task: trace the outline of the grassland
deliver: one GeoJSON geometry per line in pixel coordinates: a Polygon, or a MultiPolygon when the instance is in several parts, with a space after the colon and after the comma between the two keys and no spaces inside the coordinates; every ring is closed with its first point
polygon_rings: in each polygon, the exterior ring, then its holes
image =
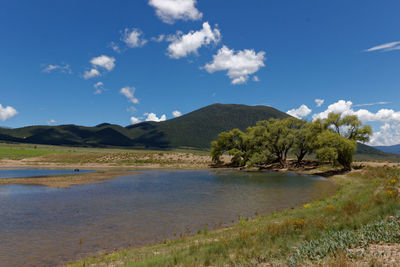
{"type": "Polygon", "coordinates": [[[400,218],[399,185],[400,169],[394,167],[383,166],[379,167],[368,167],[340,176],[329,178],[341,187],[334,196],[316,200],[301,207],[252,219],[242,218],[232,227],[211,232],[206,229],[196,235],[183,237],[176,240],[165,240],[163,244],[137,249],[129,249],[89,258],[71,264],[68,266],[313,266],[377,266],[384,263],[394,267],[400,260],[400,218]],[[373,251],[382,251],[393,252],[393,255],[384,254],[378,255],[373,251]]]}
{"type": "Polygon", "coordinates": [[[108,179],[116,178],[124,174],[122,171],[129,171],[141,169],[203,169],[208,168],[211,163],[208,153],[200,150],[187,150],[183,149],[169,150],[139,150],[117,149],[87,148],[68,147],[24,144],[14,144],[0,143],[0,168],[7,168],[74,169],[78,168],[83,169],[95,170],[98,172],[94,173],[67,175],[59,175],[50,177],[30,178],[20,178],[0,179],[0,185],[17,184],[29,184],[44,185],[52,187],[67,187],[72,185],[103,182],[108,179]]]}

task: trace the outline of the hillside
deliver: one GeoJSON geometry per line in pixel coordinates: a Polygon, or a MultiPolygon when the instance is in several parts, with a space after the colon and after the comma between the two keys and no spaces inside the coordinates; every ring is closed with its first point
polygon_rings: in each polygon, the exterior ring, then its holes
{"type": "Polygon", "coordinates": [[[388,153],[382,151],[377,149],[377,148],[369,146],[364,144],[358,143],[357,145],[357,149],[355,153],[355,159],[360,161],[364,160],[387,161],[400,162],[400,155],[388,153]]]}
{"type": "Polygon", "coordinates": [[[212,140],[215,140],[220,132],[238,128],[243,130],[250,126],[255,125],[257,121],[264,120],[271,118],[287,118],[287,114],[271,107],[265,106],[251,106],[232,104],[214,104],[191,112],[180,117],[162,122],[145,122],[125,127],[104,123],[93,127],[89,127],[72,125],[50,126],[32,126],[14,129],[0,129],[0,140],[3,141],[55,145],[63,145],[93,147],[129,147],[152,148],[168,148],[187,147],[201,149],[208,149],[212,140]]]}
{"type": "Polygon", "coordinates": [[[396,145],[390,146],[375,146],[373,147],[387,153],[398,154],[400,154],[400,144],[396,145]]]}

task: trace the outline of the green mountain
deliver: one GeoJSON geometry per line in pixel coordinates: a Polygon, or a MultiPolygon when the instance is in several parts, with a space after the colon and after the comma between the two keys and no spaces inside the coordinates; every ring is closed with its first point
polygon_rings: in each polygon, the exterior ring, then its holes
{"type": "Polygon", "coordinates": [[[176,118],[162,122],[145,122],[125,127],[105,123],[92,127],[88,127],[72,125],[50,126],[34,126],[12,129],[0,128],[0,140],[5,141],[41,144],[100,147],[128,147],[151,148],[175,148],[182,147],[202,149],[209,149],[211,141],[216,139],[218,134],[223,131],[227,131],[236,128],[244,130],[248,127],[255,125],[257,121],[264,120],[271,118],[287,118],[287,114],[271,107],[265,106],[251,106],[231,104],[213,104],[176,118]]]}

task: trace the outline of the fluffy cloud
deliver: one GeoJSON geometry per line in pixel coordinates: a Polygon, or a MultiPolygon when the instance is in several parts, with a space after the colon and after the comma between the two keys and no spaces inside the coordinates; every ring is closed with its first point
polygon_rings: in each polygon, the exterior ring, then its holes
{"type": "Polygon", "coordinates": [[[104,68],[109,71],[111,71],[115,66],[115,58],[113,57],[109,57],[105,55],[100,55],[102,56],[96,57],[91,59],[91,64],[95,67],[100,67],[104,68]]]}
{"type": "Polygon", "coordinates": [[[125,87],[120,90],[120,93],[126,97],[129,101],[135,104],[138,104],[139,102],[139,100],[138,99],[134,97],[135,89],[136,91],[135,87],[125,87]]]}
{"type": "Polygon", "coordinates": [[[169,24],[173,24],[177,20],[200,20],[202,17],[202,13],[195,7],[197,0],[149,0],[149,5],[155,8],[157,16],[164,22],[169,24]]]}
{"type": "Polygon", "coordinates": [[[301,118],[306,116],[310,114],[312,110],[307,107],[307,106],[303,104],[299,108],[295,109],[290,109],[292,110],[287,111],[287,115],[288,114],[292,116],[297,118],[301,118]]]}
{"type": "Polygon", "coordinates": [[[71,71],[70,65],[67,64],[63,65],[51,65],[51,64],[47,66],[41,71],[48,73],[50,73],[57,70],[63,73],[73,74],[72,73],[72,69],[71,71]]]}
{"type": "Polygon", "coordinates": [[[384,123],[376,133],[375,131],[372,137],[371,136],[370,144],[375,145],[381,145],[385,146],[390,145],[395,145],[400,144],[400,123],[394,123],[390,124],[388,123],[384,123]]]}
{"type": "Polygon", "coordinates": [[[317,107],[321,107],[324,103],[325,101],[322,99],[316,99],[314,100],[317,106],[317,107]]]}
{"type": "Polygon", "coordinates": [[[104,90],[104,84],[101,82],[98,82],[92,86],[96,89],[95,90],[94,94],[101,94],[104,90]]]}
{"type": "Polygon", "coordinates": [[[122,36],[122,41],[126,43],[128,47],[133,48],[140,47],[146,44],[147,42],[147,40],[143,38],[143,33],[138,29],[133,28],[131,30],[126,28],[124,31],[123,38],[122,36]]]}
{"type": "Polygon", "coordinates": [[[86,79],[88,79],[99,76],[101,75],[99,71],[97,69],[93,68],[89,71],[85,71],[83,77],[86,79]]]}
{"type": "Polygon", "coordinates": [[[397,42],[392,42],[383,44],[376,46],[373,47],[365,50],[366,52],[379,51],[383,51],[385,52],[395,50],[400,50],[400,41],[395,41],[397,42]]]}
{"type": "Polygon", "coordinates": [[[140,118],[134,117],[133,116],[130,118],[131,124],[136,124],[141,122],[140,118]]]}
{"type": "Polygon", "coordinates": [[[232,80],[232,84],[236,84],[245,83],[249,79],[249,75],[253,74],[258,71],[262,67],[264,67],[265,54],[266,53],[262,51],[257,53],[253,50],[249,50],[247,49],[240,51],[235,52],[232,48],[232,50],[225,46],[223,46],[213,58],[212,62],[205,65],[205,69],[210,73],[227,70],[227,74],[232,80]]]}
{"type": "Polygon", "coordinates": [[[14,108],[10,106],[4,107],[0,104],[0,120],[5,121],[13,117],[18,114],[18,111],[14,108]]]}
{"type": "Polygon", "coordinates": [[[143,115],[147,116],[145,120],[146,121],[152,121],[159,122],[164,121],[166,120],[166,116],[164,113],[159,119],[155,113],[146,113],[143,115]]]}
{"type": "Polygon", "coordinates": [[[57,123],[57,121],[53,119],[51,119],[45,122],[49,125],[53,125],[57,123]]]}
{"type": "Polygon", "coordinates": [[[353,103],[350,101],[340,100],[333,104],[329,105],[327,109],[323,112],[313,115],[313,119],[322,118],[326,118],[330,112],[341,113],[344,115],[357,115],[361,121],[365,123],[370,122],[380,123],[382,124],[378,131],[374,132],[369,144],[374,145],[392,145],[400,143],[400,111],[395,111],[391,109],[381,109],[374,113],[365,109],[353,110],[353,103]]]}
{"type": "Polygon", "coordinates": [[[320,113],[316,114],[313,115],[313,120],[320,118],[323,119],[328,117],[328,114],[332,112],[337,113],[343,113],[343,115],[349,115],[352,106],[352,102],[351,101],[339,100],[339,101],[333,104],[329,105],[327,109],[324,111],[320,113]]]}
{"type": "Polygon", "coordinates": [[[176,117],[174,118],[182,116],[182,113],[180,111],[176,110],[172,112],[173,117],[176,117]]]}
{"type": "Polygon", "coordinates": [[[221,36],[220,31],[216,28],[212,30],[208,22],[205,22],[202,29],[198,31],[191,31],[184,35],[178,33],[175,37],[169,37],[170,41],[172,38],[172,43],[168,47],[168,53],[171,58],[177,58],[185,57],[192,53],[196,54],[199,48],[205,45],[209,45],[211,43],[219,43],[221,36]]]}

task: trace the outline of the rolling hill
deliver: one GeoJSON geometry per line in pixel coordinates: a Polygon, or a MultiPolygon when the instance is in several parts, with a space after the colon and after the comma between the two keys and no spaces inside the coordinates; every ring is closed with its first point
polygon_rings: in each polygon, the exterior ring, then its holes
{"type": "Polygon", "coordinates": [[[355,159],[361,161],[365,160],[370,161],[370,160],[381,161],[387,161],[400,162],[400,155],[396,154],[388,153],[382,151],[374,147],[369,146],[364,144],[358,143],[357,145],[357,149],[355,153],[355,159]]]}
{"type": "Polygon", "coordinates": [[[396,145],[390,146],[375,146],[373,147],[387,153],[398,154],[400,154],[400,144],[396,145]]]}
{"type": "Polygon", "coordinates": [[[117,125],[105,123],[92,127],[72,125],[48,126],[30,126],[21,128],[11,129],[0,128],[0,140],[3,141],[40,144],[94,147],[106,147],[167,148],[174,148],[183,147],[187,148],[208,149],[212,140],[215,140],[220,132],[238,128],[243,130],[250,126],[255,125],[257,121],[264,120],[271,118],[285,118],[289,116],[285,113],[271,107],[265,106],[251,106],[232,104],[213,104],[186,114],[180,117],[162,122],[144,122],[137,124],[124,127],[117,125]]]}
{"type": "MultiPolygon", "coordinates": [[[[209,149],[211,141],[216,139],[220,132],[238,128],[242,130],[254,125],[259,121],[271,118],[285,118],[290,116],[285,113],[268,106],[252,106],[233,104],[213,104],[186,114],[180,117],[161,122],[144,122],[124,127],[115,124],[103,123],[93,127],[71,125],[49,126],[31,126],[13,129],[7,128],[0,128],[0,141],[10,142],[55,145],[90,147],[115,147],[153,149],[192,148],[205,150],[209,149]]],[[[391,154],[363,144],[358,144],[355,156],[356,160],[383,160],[400,161],[400,155],[391,154]]]]}

